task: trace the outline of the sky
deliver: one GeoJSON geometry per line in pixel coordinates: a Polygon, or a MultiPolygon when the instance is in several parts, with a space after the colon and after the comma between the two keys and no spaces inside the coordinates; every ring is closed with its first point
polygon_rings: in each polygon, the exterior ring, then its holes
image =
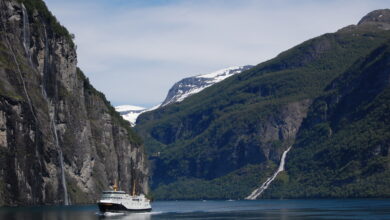
{"type": "Polygon", "coordinates": [[[104,93],[113,106],[127,104],[150,107],[160,103],[164,100],[170,87],[176,82],[186,77],[212,72],[226,67],[261,63],[302,42],[325,33],[334,32],[345,26],[357,23],[364,15],[373,10],[390,7],[389,0],[235,0],[65,0],[44,0],[49,8],[61,23],[76,36],[75,41],[77,46],[78,64],[96,88],[104,93]]]}

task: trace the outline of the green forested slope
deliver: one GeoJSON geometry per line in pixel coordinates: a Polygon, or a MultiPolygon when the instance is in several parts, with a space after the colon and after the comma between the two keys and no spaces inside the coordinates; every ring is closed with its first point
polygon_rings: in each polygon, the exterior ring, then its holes
{"type": "MultiPolygon", "coordinates": [[[[367,68],[385,68],[375,62],[379,53],[377,48],[383,46],[390,38],[390,32],[373,23],[347,27],[335,33],[323,35],[305,42],[279,55],[273,59],[206,89],[200,93],[189,98],[180,103],[170,105],[142,115],[138,120],[136,129],[143,136],[149,153],[161,152],[158,157],[153,157],[153,165],[152,188],[157,198],[171,199],[184,198],[242,198],[248,194],[274,171],[282,153],[288,146],[293,145],[293,149],[288,156],[287,172],[282,175],[265,196],[272,197],[317,197],[316,190],[301,190],[302,182],[316,186],[317,177],[301,173],[311,169],[310,163],[319,163],[313,170],[313,175],[322,172],[316,172],[328,159],[309,151],[320,142],[325,150],[332,142],[320,138],[328,132],[326,124],[332,124],[332,132],[344,123],[353,126],[340,115],[350,113],[356,106],[371,103],[375,96],[369,96],[364,100],[352,92],[350,96],[355,98],[350,102],[338,103],[342,93],[357,88],[357,80],[364,73],[357,65],[367,68]],[[320,100],[326,96],[334,102],[333,112],[329,112],[329,106],[322,106],[320,100]],[[318,114],[325,114],[329,122],[318,122],[318,114]],[[373,58],[368,65],[363,59],[368,56],[373,58]],[[318,162],[313,162],[313,154],[319,158],[318,162]],[[347,105],[349,109],[345,109],[342,105],[347,105]]],[[[349,148],[345,143],[347,139],[354,136],[334,133],[333,142],[338,134],[342,140],[337,140],[340,146],[328,154],[338,161],[346,161],[333,155],[342,155],[341,146],[349,148]]],[[[353,117],[367,116],[368,112],[355,112],[353,117]]],[[[325,183],[322,185],[328,190],[332,185],[325,183]]],[[[376,118],[372,120],[374,124],[380,119],[376,118]]],[[[333,175],[324,171],[324,175],[333,175]]]]}
{"type": "Polygon", "coordinates": [[[287,163],[288,178],[280,179],[265,195],[272,197],[305,197],[309,196],[322,197],[390,197],[390,188],[388,184],[390,180],[390,160],[389,156],[390,142],[390,42],[387,42],[352,66],[348,71],[330,85],[327,89],[328,94],[320,97],[315,100],[302,127],[287,163]]]}

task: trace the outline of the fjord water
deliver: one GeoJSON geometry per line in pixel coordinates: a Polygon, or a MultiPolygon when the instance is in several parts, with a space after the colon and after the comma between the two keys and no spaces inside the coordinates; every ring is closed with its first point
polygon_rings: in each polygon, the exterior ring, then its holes
{"type": "Polygon", "coordinates": [[[178,219],[265,219],[281,219],[285,220],[306,219],[390,219],[390,199],[378,199],[374,200],[368,199],[356,199],[354,200],[268,200],[246,201],[158,201],[153,203],[153,211],[148,213],[130,213],[125,214],[117,213],[110,213],[104,216],[99,213],[96,205],[82,206],[52,206],[30,207],[6,208],[0,208],[0,219],[20,220],[25,219],[59,219],[64,220],[69,219],[73,220],[116,219],[130,220],[137,219],[143,220],[178,219]]]}

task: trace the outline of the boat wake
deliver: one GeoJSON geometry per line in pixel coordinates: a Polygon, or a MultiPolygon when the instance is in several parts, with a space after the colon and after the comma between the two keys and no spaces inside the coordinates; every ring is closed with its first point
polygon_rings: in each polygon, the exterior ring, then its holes
{"type": "Polygon", "coordinates": [[[125,215],[125,213],[117,212],[106,212],[105,211],[104,216],[118,216],[125,215]]]}
{"type": "Polygon", "coordinates": [[[134,214],[141,215],[156,215],[164,213],[165,212],[160,211],[152,212],[154,211],[150,212],[144,212],[136,213],[134,214]]]}
{"type": "Polygon", "coordinates": [[[103,212],[105,213],[99,212],[94,213],[99,216],[111,217],[112,216],[120,216],[125,215],[125,213],[119,212],[103,212]]]}
{"type": "MultiPolygon", "coordinates": [[[[95,214],[101,217],[112,217],[125,216],[124,220],[125,219],[132,219],[143,220],[150,219],[150,216],[153,215],[158,215],[163,213],[162,211],[159,211],[155,212],[139,212],[135,213],[127,212],[103,212],[105,213],[100,212],[96,212],[95,214]]],[[[119,218],[122,219],[124,218],[119,218]]]]}

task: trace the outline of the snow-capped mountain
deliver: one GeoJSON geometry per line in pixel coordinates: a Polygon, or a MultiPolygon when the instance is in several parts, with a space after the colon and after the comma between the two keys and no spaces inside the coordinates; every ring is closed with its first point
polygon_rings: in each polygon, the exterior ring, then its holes
{"type": "Polygon", "coordinates": [[[120,113],[123,118],[131,123],[131,127],[135,125],[137,117],[141,114],[145,112],[154,110],[160,107],[170,104],[182,101],[188,97],[201,91],[206,88],[227,78],[236,74],[240,73],[253,67],[250,65],[246,65],[242,66],[231,67],[216,71],[211,73],[199,75],[192,77],[185,78],[174,84],[169,91],[167,96],[163,103],[148,109],[142,107],[129,105],[123,105],[115,107],[116,111],[120,113]]]}
{"type": "Polygon", "coordinates": [[[240,73],[253,67],[254,66],[248,65],[244,65],[246,66],[241,66],[231,67],[216,71],[211,73],[199,75],[192,77],[185,78],[178,82],[174,84],[172,88],[170,89],[166,98],[160,106],[165,106],[169,104],[182,101],[186,98],[201,91],[206,88],[227,78],[233,75],[240,73]]]}
{"type": "Polygon", "coordinates": [[[137,106],[129,105],[122,105],[120,106],[116,106],[115,109],[116,111],[120,113],[120,114],[123,118],[131,123],[131,126],[134,126],[137,118],[140,114],[146,110],[147,110],[146,108],[137,106]]]}

